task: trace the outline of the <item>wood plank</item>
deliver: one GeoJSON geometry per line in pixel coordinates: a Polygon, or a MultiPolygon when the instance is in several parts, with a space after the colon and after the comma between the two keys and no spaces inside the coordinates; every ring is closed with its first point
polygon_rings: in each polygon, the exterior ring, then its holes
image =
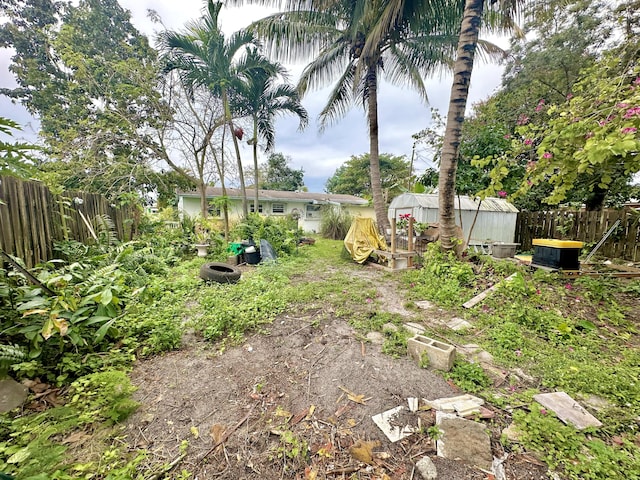
{"type": "Polygon", "coordinates": [[[540,404],[556,413],[559,419],[565,423],[570,423],[580,430],[589,427],[599,427],[603,424],[596,418],[588,412],[565,392],[551,392],[553,393],[538,394],[533,397],[540,404]]]}
{"type": "Polygon", "coordinates": [[[471,308],[482,301],[487,297],[494,293],[497,288],[503,283],[505,283],[513,279],[518,273],[513,273],[513,274],[501,281],[497,283],[488,289],[482,292],[466,302],[462,306],[467,309],[471,308]]]}

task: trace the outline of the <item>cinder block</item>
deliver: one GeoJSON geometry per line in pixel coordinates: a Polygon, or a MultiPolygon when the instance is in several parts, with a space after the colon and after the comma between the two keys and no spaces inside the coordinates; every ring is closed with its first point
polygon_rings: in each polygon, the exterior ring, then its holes
{"type": "Polygon", "coordinates": [[[456,351],[455,347],[422,335],[417,335],[408,340],[408,353],[419,365],[425,351],[429,361],[429,366],[439,370],[448,371],[453,367],[456,351]]]}

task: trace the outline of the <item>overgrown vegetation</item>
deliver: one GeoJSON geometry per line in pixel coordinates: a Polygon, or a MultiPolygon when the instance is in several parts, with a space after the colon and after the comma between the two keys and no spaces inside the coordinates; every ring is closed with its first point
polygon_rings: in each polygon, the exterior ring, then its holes
{"type": "Polygon", "coordinates": [[[478,343],[492,355],[496,364],[504,368],[517,367],[536,379],[533,391],[521,376],[509,376],[500,388],[494,389],[478,364],[459,361],[446,376],[464,390],[486,396],[497,405],[515,407],[513,420],[523,433],[520,444],[508,444],[507,449],[537,451],[550,466],[568,479],[638,478],[640,451],[637,442],[638,429],[637,418],[640,411],[640,355],[638,351],[639,332],[640,281],[599,277],[581,277],[576,280],[538,270],[532,273],[512,263],[479,256],[460,261],[443,253],[434,244],[425,254],[423,270],[406,273],[405,282],[410,298],[429,300],[469,319],[474,325],[466,332],[437,331],[439,335],[449,335],[456,344],[478,343]],[[561,422],[556,416],[533,401],[533,394],[548,391],[564,391],[586,406],[593,401],[602,403],[595,415],[603,422],[603,428],[580,431],[561,422]],[[461,304],[497,282],[499,286],[495,293],[469,311],[463,311],[461,304]],[[508,282],[502,281],[513,273],[517,274],[508,282]]]}

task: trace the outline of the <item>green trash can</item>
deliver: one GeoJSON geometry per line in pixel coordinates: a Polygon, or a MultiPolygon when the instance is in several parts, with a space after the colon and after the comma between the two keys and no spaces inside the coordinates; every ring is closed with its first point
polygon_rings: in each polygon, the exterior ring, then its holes
{"type": "Polygon", "coordinates": [[[237,255],[241,255],[244,253],[245,245],[243,245],[243,243],[236,242],[232,242],[231,244],[230,242],[227,250],[234,255],[239,256],[237,255]]]}

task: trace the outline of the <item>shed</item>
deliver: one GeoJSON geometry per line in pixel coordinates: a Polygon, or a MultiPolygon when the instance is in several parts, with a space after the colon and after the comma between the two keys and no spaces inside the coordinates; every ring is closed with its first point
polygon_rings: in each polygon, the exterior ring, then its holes
{"type": "MultiPolygon", "coordinates": [[[[455,197],[455,212],[456,224],[462,227],[466,240],[469,236],[469,232],[474,221],[474,216],[478,213],[469,244],[476,245],[497,242],[513,243],[514,239],[518,209],[504,198],[488,197],[481,201],[467,196],[455,197]]],[[[439,199],[438,194],[428,194],[404,193],[393,199],[389,207],[388,215],[390,219],[394,218],[398,219],[401,214],[411,213],[417,222],[428,223],[437,223],[439,219],[439,199]]]]}

